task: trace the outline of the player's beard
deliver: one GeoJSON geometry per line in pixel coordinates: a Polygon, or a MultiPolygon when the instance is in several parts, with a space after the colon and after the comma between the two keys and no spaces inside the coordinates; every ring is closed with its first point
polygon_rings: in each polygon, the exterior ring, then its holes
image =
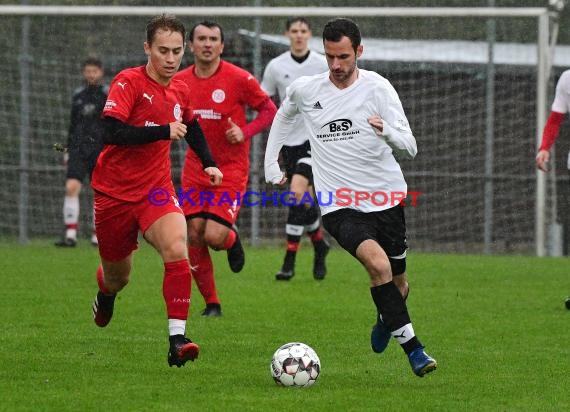
{"type": "Polygon", "coordinates": [[[331,71],[331,75],[335,82],[335,83],[342,84],[348,83],[350,79],[353,75],[355,73],[356,67],[356,62],[354,62],[354,63],[350,68],[345,71],[341,70],[331,71]]]}

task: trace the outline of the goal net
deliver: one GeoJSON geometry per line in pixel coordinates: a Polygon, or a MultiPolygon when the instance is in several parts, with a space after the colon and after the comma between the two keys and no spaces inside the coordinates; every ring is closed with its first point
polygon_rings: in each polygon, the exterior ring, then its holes
{"type": "MultiPolygon", "coordinates": [[[[410,191],[418,192],[417,205],[406,208],[410,244],[415,250],[508,253],[546,253],[546,226],[557,221],[556,208],[551,208],[556,190],[535,172],[534,161],[537,142],[551,100],[552,86],[564,67],[570,65],[570,50],[558,48],[554,67],[549,71],[549,30],[553,20],[545,8],[322,8],[78,7],[46,7],[0,6],[0,34],[7,46],[0,49],[0,70],[3,74],[2,98],[0,102],[0,215],[0,238],[19,238],[22,243],[33,237],[56,237],[61,235],[65,172],[61,153],[53,151],[53,144],[66,142],[72,91],[82,83],[79,64],[88,54],[100,55],[105,65],[107,82],[122,68],[144,64],[146,60],[142,47],[146,22],[153,15],[172,11],[189,26],[203,19],[217,20],[224,27],[226,39],[224,58],[260,76],[268,61],[289,48],[283,34],[286,17],[304,15],[313,23],[313,50],[322,51],[321,31],[325,22],[336,16],[352,17],[362,29],[364,52],[358,66],[378,72],[391,81],[399,94],[417,140],[419,152],[415,160],[401,162],[410,191]]],[[[254,244],[282,242],[287,208],[283,207],[243,207],[238,222],[242,233],[254,244]]],[[[265,136],[258,136],[252,152],[251,190],[276,190],[264,183],[263,156],[265,136]]],[[[81,196],[81,231],[86,235],[90,232],[92,195],[86,186],[81,196]]],[[[172,148],[173,178],[178,182],[185,147],[181,144],[172,148]]],[[[193,61],[188,51],[182,66],[193,61]]],[[[563,165],[563,153],[560,149],[556,160],[563,165]]]]}

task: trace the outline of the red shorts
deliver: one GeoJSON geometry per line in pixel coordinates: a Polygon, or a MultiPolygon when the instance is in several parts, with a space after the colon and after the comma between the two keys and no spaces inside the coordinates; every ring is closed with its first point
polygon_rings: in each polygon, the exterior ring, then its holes
{"type": "Polygon", "coordinates": [[[110,197],[96,192],[94,196],[95,225],[99,248],[99,253],[102,259],[113,262],[122,260],[129,256],[138,246],[138,234],[139,230],[144,234],[149,227],[161,217],[169,213],[183,213],[173,191],[169,191],[171,197],[163,202],[152,202],[146,197],[137,202],[129,202],[110,197]]]}
{"type": "Polygon", "coordinates": [[[204,183],[198,179],[187,179],[185,173],[182,178],[182,190],[178,193],[180,205],[186,217],[196,215],[208,214],[214,215],[231,224],[236,222],[241,205],[243,202],[242,198],[246,190],[248,176],[241,173],[227,173],[222,171],[224,175],[221,186],[212,186],[204,183]]]}

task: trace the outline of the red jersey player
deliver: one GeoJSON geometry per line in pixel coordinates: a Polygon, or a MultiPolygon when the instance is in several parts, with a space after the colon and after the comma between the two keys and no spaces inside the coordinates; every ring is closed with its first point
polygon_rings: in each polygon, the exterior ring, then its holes
{"type": "Polygon", "coordinates": [[[195,25],[189,32],[189,46],[194,55],[194,65],[179,72],[175,77],[187,83],[192,91],[192,102],[194,113],[198,116],[214,158],[224,175],[223,184],[212,190],[207,178],[199,173],[196,155],[191,151],[187,152],[182,175],[182,186],[185,194],[179,198],[188,222],[189,254],[194,279],[206,303],[202,316],[221,316],[221,308],[215,285],[213,267],[208,247],[218,250],[227,250],[230,268],[234,272],[240,272],[245,262],[244,253],[235,226],[240,206],[236,196],[245,192],[248,178],[250,141],[253,136],[270,126],[277,109],[271,99],[262,89],[252,74],[220,58],[224,47],[223,29],[217,23],[205,21],[195,25]],[[259,113],[250,123],[246,123],[246,106],[259,113]]]}
{"type": "Polygon", "coordinates": [[[168,363],[179,367],[198,356],[199,347],[184,336],[191,288],[190,269],[186,251],[186,226],[184,217],[176,199],[172,182],[169,152],[171,141],[185,138],[198,154],[197,169],[213,184],[221,183],[222,174],[214,163],[201,130],[189,104],[190,91],[184,83],[172,79],[179,67],[185,48],[185,27],[174,16],[162,15],[154,18],[147,24],[147,39],[143,46],[148,59],[147,65],[121,71],[113,80],[103,113],[105,132],[103,138],[105,145],[99,157],[93,174],[92,185],[95,192],[95,218],[101,264],[97,272],[99,290],[93,305],[94,323],[103,328],[111,320],[116,295],[128,282],[139,230],[147,241],[158,251],[164,263],[163,295],[166,303],[170,340],[168,363]]]}

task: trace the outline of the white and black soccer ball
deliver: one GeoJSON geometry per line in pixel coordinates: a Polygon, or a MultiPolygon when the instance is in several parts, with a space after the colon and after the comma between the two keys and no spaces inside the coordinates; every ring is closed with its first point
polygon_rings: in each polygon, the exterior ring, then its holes
{"type": "Polygon", "coordinates": [[[320,359],[315,351],[309,346],[300,342],[291,342],[281,346],[275,351],[270,366],[271,375],[277,384],[289,387],[307,387],[312,386],[320,375],[321,367],[320,359]]]}

